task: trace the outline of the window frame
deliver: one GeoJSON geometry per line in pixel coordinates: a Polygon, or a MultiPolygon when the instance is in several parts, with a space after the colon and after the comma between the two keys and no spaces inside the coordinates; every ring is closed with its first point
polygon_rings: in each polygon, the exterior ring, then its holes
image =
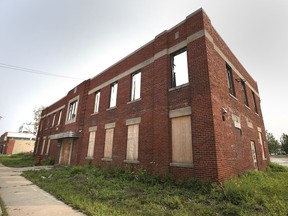
{"type": "Polygon", "coordinates": [[[258,109],[256,98],[255,92],[252,90],[251,91],[254,105],[254,110],[256,114],[259,114],[258,109]]]}
{"type": "Polygon", "coordinates": [[[100,102],[101,93],[102,92],[98,91],[96,92],[95,92],[94,107],[93,113],[98,113],[99,112],[100,102]]]}
{"type": "Polygon", "coordinates": [[[247,107],[249,107],[249,103],[246,87],[246,82],[245,84],[246,80],[241,79],[242,90],[244,98],[244,102],[247,107]]]}
{"type": "Polygon", "coordinates": [[[133,101],[141,99],[141,75],[142,77],[141,71],[136,71],[138,72],[132,73],[131,78],[131,88],[130,97],[130,101],[133,101]],[[137,77],[139,74],[140,78],[138,80],[137,77]],[[139,96],[138,94],[139,91],[139,96]]]}
{"type": "Polygon", "coordinates": [[[118,86],[118,82],[115,82],[111,84],[110,87],[110,97],[109,108],[113,108],[117,106],[117,102],[118,86]],[[115,87],[116,85],[116,89],[115,87]]]}
{"type": "Polygon", "coordinates": [[[96,141],[96,136],[97,126],[89,128],[89,137],[88,146],[86,159],[92,159],[94,158],[94,154],[96,141]]]}
{"type": "MultiPolygon", "coordinates": [[[[170,55],[171,71],[171,87],[173,88],[181,86],[186,84],[189,83],[189,71],[188,54],[187,47],[185,47],[175,52],[170,55]],[[175,57],[180,55],[184,53],[186,53],[186,65],[182,67],[186,67],[186,71],[184,72],[179,72],[178,71],[179,75],[176,74],[175,68],[177,68],[177,66],[175,63],[175,57]],[[184,82],[177,84],[177,76],[181,77],[180,76],[182,75],[182,76],[186,76],[184,82]],[[188,82],[185,82],[186,81],[188,82]]],[[[182,68],[181,67],[182,66],[178,67],[178,68],[182,68]]]]}
{"type": "Polygon", "coordinates": [[[71,123],[76,122],[78,108],[79,102],[79,95],[75,97],[68,102],[68,104],[66,116],[66,124],[67,124],[71,123]],[[71,108],[69,107],[73,106],[74,102],[75,104],[74,109],[73,107],[71,108]]]}
{"type": "Polygon", "coordinates": [[[235,97],[236,97],[235,84],[234,85],[233,73],[232,69],[226,62],[226,74],[228,86],[228,88],[230,95],[231,95],[235,97]]]}

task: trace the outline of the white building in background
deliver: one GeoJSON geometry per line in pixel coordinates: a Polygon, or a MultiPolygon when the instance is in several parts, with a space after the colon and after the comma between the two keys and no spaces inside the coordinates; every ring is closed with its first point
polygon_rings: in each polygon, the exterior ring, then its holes
{"type": "Polygon", "coordinates": [[[9,132],[5,132],[0,138],[0,154],[11,154],[26,153],[33,152],[35,143],[35,139],[36,137],[34,134],[30,133],[25,133],[9,132]]]}

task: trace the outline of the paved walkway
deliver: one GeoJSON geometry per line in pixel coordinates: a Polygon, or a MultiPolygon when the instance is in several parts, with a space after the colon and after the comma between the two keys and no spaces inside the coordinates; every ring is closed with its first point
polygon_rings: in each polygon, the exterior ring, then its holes
{"type": "Polygon", "coordinates": [[[83,214],[73,209],[69,206],[58,200],[29,181],[20,175],[23,171],[28,170],[33,170],[42,169],[46,167],[15,168],[9,168],[4,166],[0,163],[0,195],[2,199],[6,206],[7,210],[9,216],[22,216],[26,215],[45,216],[83,216],[83,214]]]}

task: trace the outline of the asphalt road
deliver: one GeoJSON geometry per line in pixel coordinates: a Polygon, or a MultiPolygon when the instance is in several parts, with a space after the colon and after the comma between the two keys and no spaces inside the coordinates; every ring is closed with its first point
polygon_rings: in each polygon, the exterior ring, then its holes
{"type": "Polygon", "coordinates": [[[282,158],[270,156],[270,161],[274,163],[276,163],[281,165],[286,166],[288,167],[288,156],[286,157],[280,157],[282,158]]]}

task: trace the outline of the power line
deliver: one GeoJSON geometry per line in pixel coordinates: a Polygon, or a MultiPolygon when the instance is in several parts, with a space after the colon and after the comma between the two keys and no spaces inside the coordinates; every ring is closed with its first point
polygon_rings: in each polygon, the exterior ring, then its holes
{"type": "Polygon", "coordinates": [[[41,71],[39,70],[32,69],[18,66],[10,65],[11,64],[0,63],[0,67],[2,68],[6,68],[8,69],[21,71],[25,72],[30,73],[41,75],[57,77],[70,79],[85,80],[82,78],[72,77],[70,76],[55,74],[50,73],[41,71]]]}

